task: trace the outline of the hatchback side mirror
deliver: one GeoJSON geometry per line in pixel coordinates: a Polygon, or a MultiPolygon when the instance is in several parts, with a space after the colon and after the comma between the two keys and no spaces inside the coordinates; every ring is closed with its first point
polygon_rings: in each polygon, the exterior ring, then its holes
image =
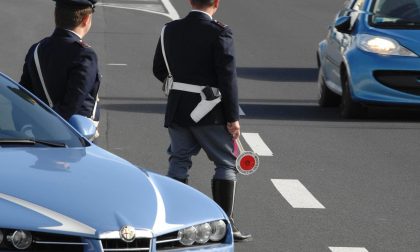
{"type": "Polygon", "coordinates": [[[74,115],[70,117],[69,122],[80,134],[89,140],[93,138],[96,132],[96,127],[92,120],[84,116],[80,115],[74,115]]]}
{"type": "Polygon", "coordinates": [[[344,33],[350,33],[352,29],[352,24],[351,19],[353,19],[349,16],[343,16],[341,17],[340,17],[335,21],[335,25],[334,25],[337,30],[338,31],[344,33]]]}

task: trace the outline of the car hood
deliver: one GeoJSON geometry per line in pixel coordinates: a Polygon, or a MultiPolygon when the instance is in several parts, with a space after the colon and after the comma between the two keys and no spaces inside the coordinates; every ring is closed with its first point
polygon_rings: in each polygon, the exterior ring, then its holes
{"type": "Polygon", "coordinates": [[[226,217],[220,208],[205,195],[188,186],[166,177],[138,168],[126,161],[96,146],[85,148],[0,148],[0,227],[22,229],[36,231],[77,234],[88,237],[100,237],[103,233],[120,230],[124,225],[130,225],[138,229],[149,230],[155,235],[171,232],[183,227],[211,220],[222,219],[226,217]]]}

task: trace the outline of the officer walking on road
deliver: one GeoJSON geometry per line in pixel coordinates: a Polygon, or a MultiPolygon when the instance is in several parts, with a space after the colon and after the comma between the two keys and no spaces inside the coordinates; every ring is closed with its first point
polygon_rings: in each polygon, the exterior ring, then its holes
{"type": "Polygon", "coordinates": [[[234,148],[234,140],[240,136],[238,96],[233,38],[230,28],[212,18],[219,6],[219,0],[190,0],[192,10],[185,18],[168,23],[162,30],[161,36],[156,49],[153,65],[154,76],[164,83],[164,90],[169,94],[167,104],[165,119],[165,125],[168,129],[170,138],[170,145],[168,149],[169,159],[169,165],[168,176],[188,184],[188,172],[192,165],[191,157],[203,149],[209,158],[216,166],[212,182],[212,190],[213,198],[230,217],[235,241],[250,239],[251,235],[241,233],[235,225],[232,218],[236,184],[236,176],[234,148]]]}
{"type": "Polygon", "coordinates": [[[74,114],[82,115],[92,119],[96,125],[99,121],[99,114],[97,94],[99,89],[100,81],[98,70],[97,56],[93,49],[86,43],[82,39],[90,30],[92,22],[92,15],[94,11],[96,0],[53,0],[56,2],[55,13],[55,21],[56,27],[52,35],[31,46],[26,56],[22,74],[20,84],[32,92],[49,105],[60,115],[67,120],[74,114]]]}

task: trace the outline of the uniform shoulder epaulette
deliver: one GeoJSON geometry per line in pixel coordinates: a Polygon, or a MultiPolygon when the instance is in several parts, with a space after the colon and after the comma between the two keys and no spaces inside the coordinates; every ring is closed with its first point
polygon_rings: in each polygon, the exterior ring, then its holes
{"type": "Polygon", "coordinates": [[[212,20],[212,22],[216,24],[220,27],[224,29],[229,26],[217,20],[212,20]]]}
{"type": "Polygon", "coordinates": [[[81,46],[85,48],[90,48],[91,46],[85,42],[81,40],[76,42],[81,46]]]}

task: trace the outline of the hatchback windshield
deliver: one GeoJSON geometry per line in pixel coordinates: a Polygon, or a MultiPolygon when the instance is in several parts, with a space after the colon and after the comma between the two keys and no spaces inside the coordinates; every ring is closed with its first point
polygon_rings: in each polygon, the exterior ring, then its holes
{"type": "Polygon", "coordinates": [[[46,109],[22,89],[11,81],[0,74],[0,147],[18,147],[22,146],[41,147],[80,147],[84,145],[84,141],[76,134],[54,114],[46,109]]]}
{"type": "Polygon", "coordinates": [[[384,28],[388,27],[391,28],[412,28],[416,29],[420,28],[420,0],[376,0],[373,5],[371,11],[373,15],[371,18],[371,24],[375,26],[380,26],[384,28]]]}

